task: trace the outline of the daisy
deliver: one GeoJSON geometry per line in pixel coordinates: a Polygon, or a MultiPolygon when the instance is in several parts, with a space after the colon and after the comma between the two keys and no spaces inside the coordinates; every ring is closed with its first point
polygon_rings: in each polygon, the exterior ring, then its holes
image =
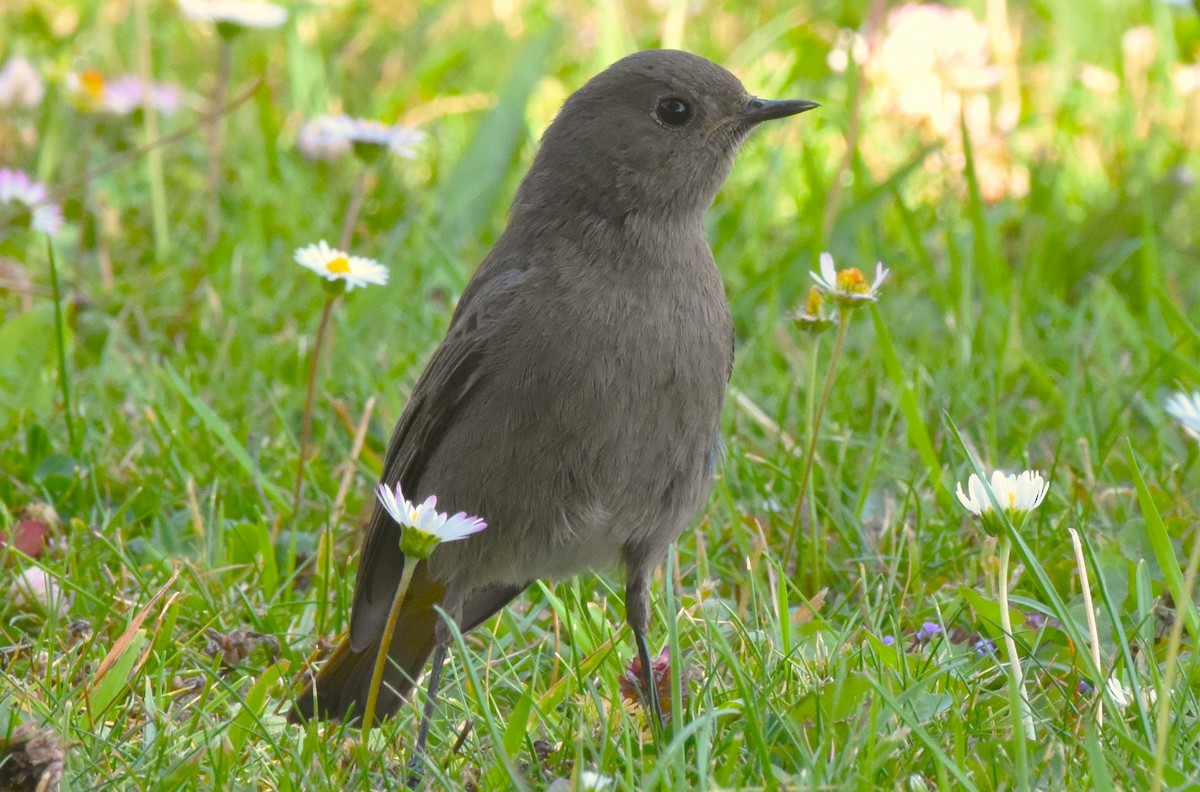
{"type": "Polygon", "coordinates": [[[406,555],[418,558],[427,558],[434,548],[442,542],[461,540],[484,529],[488,526],[482,519],[460,512],[452,516],[436,511],[436,496],[431,495],[418,506],[404,497],[401,487],[397,482],[394,491],[381,483],[377,490],[377,496],[384,509],[402,528],[401,548],[406,555]]]}
{"type": "Polygon", "coordinates": [[[389,125],[376,120],[355,118],[344,114],[335,116],[324,115],[315,117],[303,126],[297,138],[297,145],[308,159],[334,159],[352,151],[368,159],[385,150],[404,158],[413,159],[417,156],[416,146],[424,140],[425,134],[413,127],[401,124],[389,125]]]}
{"type": "Polygon", "coordinates": [[[1019,527],[1029,512],[1036,508],[1043,502],[1049,486],[1040,473],[1027,470],[1018,475],[1010,475],[997,469],[991,476],[990,487],[974,473],[969,477],[967,491],[963,491],[961,481],[957,487],[957,497],[964,507],[979,518],[984,530],[997,538],[998,567],[996,581],[1000,611],[1000,624],[1008,662],[1009,681],[1013,696],[1019,700],[1020,706],[1012,714],[1015,730],[1018,719],[1027,739],[1036,739],[1036,730],[1031,703],[1023,683],[1023,670],[1013,634],[1009,602],[1009,563],[1013,538],[1006,532],[998,510],[1003,510],[1013,527],[1019,527]]]}
{"type": "MultiPolygon", "coordinates": [[[[29,228],[49,234],[53,234],[61,228],[64,222],[61,208],[48,201],[48,191],[45,185],[31,179],[26,172],[0,167],[0,206],[7,204],[14,204],[19,208],[17,219],[27,215],[29,228]]],[[[8,216],[11,212],[6,211],[2,214],[8,216]]]]}
{"type": "Polygon", "coordinates": [[[388,278],[388,270],[375,260],[351,255],[331,247],[323,239],[319,242],[296,250],[295,261],[331,282],[343,284],[347,291],[370,284],[385,285],[388,278]]]}
{"type": "Polygon", "coordinates": [[[347,124],[347,137],[353,144],[386,148],[393,153],[406,158],[412,159],[416,157],[416,145],[424,139],[424,133],[414,128],[400,124],[388,125],[376,120],[344,117],[347,124]]]}
{"type": "Polygon", "coordinates": [[[820,255],[820,273],[810,272],[819,289],[827,294],[829,298],[843,307],[850,308],[864,302],[873,302],[877,300],[879,288],[890,273],[881,263],[877,263],[875,278],[869,285],[859,269],[851,268],[839,271],[835,267],[832,255],[826,252],[820,255]]]}
{"type": "Polygon", "coordinates": [[[1189,395],[1183,392],[1175,392],[1168,397],[1165,402],[1165,409],[1185,427],[1192,435],[1200,435],[1200,390],[1189,395]]]}
{"type": "Polygon", "coordinates": [[[277,4],[255,0],[179,0],[179,6],[186,17],[196,20],[212,22],[221,25],[227,25],[237,28],[253,28],[264,29],[280,27],[287,19],[288,13],[285,8],[277,4]]]}
{"type": "Polygon", "coordinates": [[[834,324],[837,316],[827,316],[824,307],[825,301],[819,288],[813,285],[810,289],[804,308],[793,315],[793,322],[802,330],[815,334],[825,331],[834,324]]]}
{"type": "Polygon", "coordinates": [[[352,152],[353,146],[349,138],[349,117],[343,116],[320,115],[306,122],[301,128],[297,137],[297,146],[305,157],[310,160],[334,160],[352,152]]]}
{"type": "MultiPolygon", "coordinates": [[[[1011,475],[997,469],[991,476],[990,487],[995,500],[1008,515],[1014,525],[1019,523],[1027,513],[1038,507],[1043,501],[1049,486],[1039,472],[1027,470],[1018,475],[1011,475]]],[[[998,527],[992,501],[982,480],[975,474],[970,475],[965,493],[960,482],[957,487],[957,497],[965,508],[984,522],[985,528],[998,527]]]]}
{"type": "Polygon", "coordinates": [[[9,59],[0,71],[0,107],[36,107],[41,103],[45,92],[44,84],[37,70],[29,60],[19,55],[9,59]]]}

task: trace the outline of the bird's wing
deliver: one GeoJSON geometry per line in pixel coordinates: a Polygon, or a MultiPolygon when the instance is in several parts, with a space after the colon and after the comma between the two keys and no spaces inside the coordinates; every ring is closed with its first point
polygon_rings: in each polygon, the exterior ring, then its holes
{"type": "MultiPolygon", "coordinates": [[[[502,317],[511,304],[511,296],[524,279],[525,269],[493,261],[485,262],[459,302],[447,336],[438,347],[418,381],[392,435],[385,460],[382,481],[392,488],[397,482],[408,497],[417,497],[417,486],[427,462],[456,416],[460,414],[481,382],[487,377],[489,354],[502,317]]],[[[381,634],[406,559],[399,547],[398,527],[377,502],[367,529],[360,560],[351,613],[350,642],[356,652],[368,646],[381,634]]]]}

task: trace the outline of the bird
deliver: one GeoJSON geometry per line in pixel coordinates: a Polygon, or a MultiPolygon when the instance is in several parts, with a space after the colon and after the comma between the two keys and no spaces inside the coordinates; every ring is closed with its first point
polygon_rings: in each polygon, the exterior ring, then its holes
{"type": "MultiPolygon", "coordinates": [[[[728,175],[739,147],[760,123],[812,110],[815,101],[757,99],[727,69],[701,56],[678,50],[646,50],[621,58],[570,95],[544,133],[538,151],[512,202],[507,226],[462,292],[446,333],[422,372],[390,437],[381,484],[400,488],[414,502],[434,494],[442,507],[481,517],[489,527],[461,541],[441,545],[416,567],[390,645],[376,712],[381,718],[395,714],[433,656],[420,743],[424,740],[451,632],[438,608],[464,633],[481,625],[536,581],[624,566],[624,605],[644,674],[650,674],[651,579],[672,544],[708,499],[721,453],[720,418],[734,360],[734,331],[729,303],[705,232],[704,215],[728,175]]],[[[297,697],[291,720],[362,718],[390,606],[407,560],[399,546],[400,529],[376,503],[361,549],[347,635],[297,697]]],[[[660,726],[662,718],[654,684],[646,684],[647,706],[660,726]]]]}

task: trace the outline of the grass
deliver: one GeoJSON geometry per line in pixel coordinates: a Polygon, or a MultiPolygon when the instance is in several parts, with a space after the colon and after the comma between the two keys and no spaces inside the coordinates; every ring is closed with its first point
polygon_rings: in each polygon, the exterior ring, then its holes
{"type": "MultiPolygon", "coordinates": [[[[279,717],[306,656],[347,624],[355,552],[390,430],[472,270],[502,230],[507,203],[557,105],[592,74],[631,49],[674,43],[727,64],[756,94],[819,99],[823,109],[761,131],[746,146],[709,216],[710,237],[734,310],[739,351],[723,425],[728,449],[709,505],[680,539],[656,585],[655,642],[671,646],[676,720],[656,745],[639,710],[623,705],[618,683],[635,651],[624,622],[619,572],[542,583],[453,649],[426,770],[434,788],[539,789],[585,769],[612,776],[618,789],[810,788],[1193,788],[1200,784],[1193,596],[1200,450],[1160,408],[1165,391],[1200,388],[1200,200],[1194,187],[1200,95],[1173,89],[1172,73],[1200,55],[1200,16],[1188,7],[1112,0],[1100,14],[1065,0],[1010,7],[1020,114],[999,140],[927,127],[897,114],[877,73],[833,72],[825,61],[840,28],[883,31],[868,7],[666,3],[662,11],[604,3],[352,3],[319,10],[298,6],[284,29],[246,33],[233,42],[230,97],[249,96],[227,114],[218,239],[206,243],[206,138],[198,121],[217,73],[217,39],[168,3],[16,1],[0,12],[0,59],[27,54],[51,79],[40,106],[0,117],[1,163],[61,186],[68,222],[49,254],[44,236],[0,223],[5,289],[0,299],[0,531],[27,530],[30,504],[50,504],[61,518],[36,557],[0,549],[4,586],[29,567],[42,567],[70,601],[62,612],[7,598],[0,606],[0,736],[31,722],[62,739],[68,788],[399,788],[422,699],[376,731],[364,755],[352,729],[285,726],[279,717]],[[290,259],[296,247],[338,236],[360,172],[352,160],[311,164],[294,147],[298,127],[313,114],[341,108],[363,117],[419,119],[429,135],[416,160],[386,159],[371,174],[350,248],[390,266],[390,284],[351,293],[335,307],[317,386],[302,510],[290,514],[307,369],[324,291],[290,259]],[[986,467],[1039,468],[1052,483],[1047,501],[1013,538],[1011,613],[1039,739],[1016,746],[995,586],[995,551],[952,495],[975,467],[986,467]],[[812,425],[833,339],[793,328],[821,250],[869,274],[880,259],[893,271],[877,304],[855,313],[820,426],[812,425]],[[153,120],[105,117],[76,108],[64,84],[68,70],[138,71],[184,86],[185,110],[153,120]],[[1082,535],[1102,645],[1095,669],[1069,527],[1082,535]],[[806,445],[818,438],[794,568],[782,554],[792,532],[806,445]],[[1099,726],[1094,693],[1111,676],[1132,693],[1125,708],[1108,695],[1099,726]],[[1079,77],[1086,63],[1118,77],[1112,93],[1087,89],[1079,77]],[[1027,173],[1028,189],[990,195],[992,175],[1027,173]],[[79,182],[87,170],[133,152],[121,165],[79,182]],[[178,141],[147,154],[136,147],[178,132],[178,141]],[[1152,31],[1149,55],[1126,31],[1152,31]]],[[[993,118],[1005,89],[989,89],[993,118]]]]}

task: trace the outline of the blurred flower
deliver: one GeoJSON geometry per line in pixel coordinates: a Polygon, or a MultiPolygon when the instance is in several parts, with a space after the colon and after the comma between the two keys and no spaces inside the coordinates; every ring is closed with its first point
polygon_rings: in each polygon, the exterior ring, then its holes
{"type": "Polygon", "coordinates": [[[1086,680],[1080,679],[1077,685],[1077,693],[1082,696],[1087,696],[1094,692],[1094,687],[1088,682],[1086,680]]]}
{"type": "Polygon", "coordinates": [[[881,643],[886,646],[892,646],[895,642],[895,637],[891,635],[882,636],[881,643]]]}
{"type": "Polygon", "coordinates": [[[385,150],[402,157],[412,159],[417,156],[416,147],[425,137],[424,133],[413,127],[400,124],[388,125],[376,120],[354,118],[347,115],[330,116],[322,115],[314,118],[303,126],[297,138],[297,144],[303,154],[311,160],[328,160],[337,158],[353,151],[365,159],[370,159],[385,150]]]}
{"type": "Polygon", "coordinates": [[[972,645],[975,652],[981,656],[986,656],[996,653],[996,648],[994,642],[987,638],[982,636],[977,636],[972,645]]]}
{"type": "Polygon", "coordinates": [[[1004,106],[994,119],[991,103],[985,92],[999,85],[1003,72],[993,61],[987,28],[967,9],[952,9],[936,4],[908,4],[889,14],[886,33],[867,62],[865,73],[881,102],[884,114],[896,114],[914,120],[926,137],[931,136],[944,145],[924,162],[927,169],[945,171],[957,179],[967,167],[963,126],[970,140],[981,198],[991,203],[1007,196],[1023,197],[1029,190],[1028,170],[1012,160],[1010,132],[1018,120],[1019,106],[1004,106]]]}
{"type": "Polygon", "coordinates": [[[584,770],[579,772],[577,790],[580,792],[599,792],[610,789],[614,783],[610,777],[588,770],[584,770]]]}
{"type": "Polygon", "coordinates": [[[1062,628],[1061,622],[1056,618],[1047,616],[1039,612],[1031,612],[1026,614],[1023,622],[1024,626],[1034,630],[1040,630],[1047,627],[1052,629],[1061,630],[1062,628]]]}
{"type": "Polygon", "coordinates": [[[825,331],[833,325],[836,319],[835,315],[826,315],[824,308],[825,301],[820,290],[817,286],[811,286],[804,308],[793,316],[793,322],[802,330],[815,334],[825,331]]]}
{"type": "Polygon", "coordinates": [[[0,107],[37,107],[44,97],[45,90],[43,82],[37,70],[29,60],[19,55],[10,58],[0,71],[0,107]]]}
{"type": "MultiPolygon", "coordinates": [[[[11,540],[13,547],[28,556],[35,557],[41,556],[52,533],[60,528],[60,520],[54,508],[47,503],[35,501],[25,506],[20,512],[16,523],[13,527],[11,540]]],[[[0,550],[9,543],[10,538],[7,532],[0,530],[0,550]]]]}
{"type": "Polygon", "coordinates": [[[1148,26],[1138,26],[1127,30],[1122,39],[1122,48],[1125,60],[1125,69],[1130,70],[1143,71],[1149,68],[1153,62],[1156,54],[1157,47],[1154,29],[1148,26]]]}
{"type": "Polygon", "coordinates": [[[937,4],[908,4],[889,13],[886,33],[868,65],[868,73],[900,112],[927,122],[944,136],[959,124],[963,93],[986,90],[998,85],[1001,75],[1000,70],[992,64],[987,30],[969,10],[948,8],[937,4]]]}
{"type": "Polygon", "coordinates": [[[297,250],[295,254],[296,262],[320,275],[328,281],[344,286],[347,291],[370,284],[385,285],[388,278],[388,269],[371,259],[351,255],[330,247],[323,239],[320,242],[297,250]]]}
{"type": "Polygon", "coordinates": [[[1109,678],[1106,684],[1107,689],[1114,702],[1120,709],[1124,710],[1132,703],[1134,699],[1132,691],[1121,683],[1119,679],[1114,676],[1109,678]]]}
{"type": "Polygon", "coordinates": [[[376,120],[349,118],[347,136],[356,147],[362,145],[387,149],[400,156],[411,159],[416,157],[415,145],[424,139],[424,134],[414,128],[399,124],[388,125],[376,120]]]}
{"type": "Polygon", "coordinates": [[[863,302],[874,302],[877,298],[879,288],[890,272],[878,262],[874,281],[869,284],[858,268],[836,270],[831,254],[825,252],[820,255],[820,273],[810,272],[819,289],[843,308],[852,308],[863,302]]]}
{"type": "Polygon", "coordinates": [[[348,116],[340,116],[320,115],[305,123],[298,133],[297,146],[305,157],[311,160],[334,160],[352,152],[352,144],[348,136],[348,116]]]}
{"type": "Polygon", "coordinates": [[[421,505],[416,505],[404,498],[400,484],[396,483],[394,492],[382,483],[377,490],[377,496],[385,511],[402,527],[401,548],[407,556],[426,559],[440,542],[458,541],[483,530],[488,526],[482,519],[460,512],[452,516],[436,511],[436,496],[430,495],[421,505]]]}
{"type": "MultiPolygon", "coordinates": [[[[1005,512],[1014,526],[1019,526],[1026,514],[1039,506],[1043,501],[1049,486],[1039,472],[1027,470],[1018,475],[1010,475],[997,469],[991,476],[991,489],[996,501],[1005,512]]],[[[1001,533],[1002,524],[996,516],[992,501],[982,480],[972,473],[968,481],[968,490],[964,493],[961,482],[957,485],[957,497],[965,508],[980,518],[986,531],[994,535],[1001,533]]]]}
{"type": "Polygon", "coordinates": [[[1080,70],[1080,81],[1085,88],[1099,95],[1108,96],[1116,94],[1120,88],[1120,79],[1116,74],[1094,65],[1084,64],[1080,70]]]}
{"type": "Polygon", "coordinates": [[[179,5],[184,15],[191,19],[242,28],[254,28],[263,29],[279,27],[287,20],[288,13],[285,8],[277,4],[255,0],[179,0],[179,5]]]}
{"type": "Polygon", "coordinates": [[[1196,437],[1200,438],[1200,391],[1196,391],[1189,395],[1183,392],[1175,392],[1166,399],[1164,404],[1166,411],[1179,421],[1189,433],[1196,437]]]}
{"type": "Polygon", "coordinates": [[[942,633],[942,628],[937,622],[926,622],[913,634],[913,640],[916,645],[921,645],[928,642],[942,633]]]}
{"type": "Polygon", "coordinates": [[[551,785],[546,788],[546,792],[605,792],[612,789],[615,784],[613,778],[588,770],[580,770],[574,782],[570,777],[561,777],[555,780],[551,785]]]}
{"type": "Polygon", "coordinates": [[[851,58],[856,65],[860,66],[867,62],[870,53],[866,39],[856,31],[844,28],[838,31],[837,38],[826,59],[827,64],[834,73],[843,73],[848,69],[851,58]]]}
{"type": "Polygon", "coordinates": [[[1174,87],[1177,93],[1182,96],[1188,96],[1200,90],[1200,63],[1188,64],[1175,63],[1170,66],[1170,76],[1174,87]]]}
{"type": "MultiPolygon", "coordinates": [[[[48,201],[48,190],[44,184],[33,181],[26,172],[0,167],[0,207],[9,204],[14,205],[21,210],[15,218],[19,221],[24,217],[30,228],[50,234],[56,233],[62,226],[64,222],[61,208],[48,201]]],[[[6,217],[12,210],[1,210],[6,217]]]]}
{"type": "Polygon", "coordinates": [[[178,110],[181,104],[181,91],[174,85],[147,83],[135,76],[126,76],[107,81],[99,71],[86,70],[68,75],[67,86],[78,98],[85,109],[116,115],[126,116],[150,106],[163,114],[171,114],[178,110]]]}
{"type": "Polygon", "coordinates": [[[45,570],[39,567],[34,566],[26,569],[11,584],[8,591],[9,600],[18,607],[29,609],[41,609],[61,616],[66,614],[68,609],[67,598],[59,585],[58,581],[45,570]]]}

